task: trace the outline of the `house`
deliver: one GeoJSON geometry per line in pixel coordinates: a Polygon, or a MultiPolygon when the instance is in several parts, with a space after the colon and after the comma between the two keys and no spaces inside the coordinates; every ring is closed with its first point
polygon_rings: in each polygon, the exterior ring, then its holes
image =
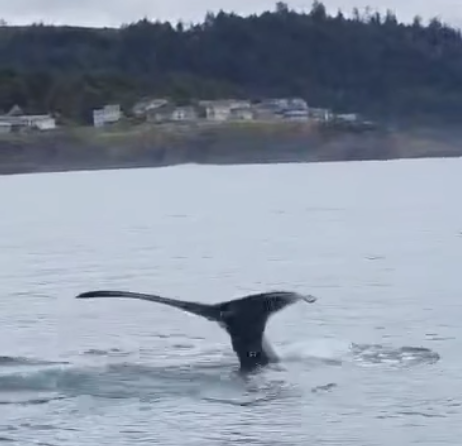
{"type": "Polygon", "coordinates": [[[95,127],[101,127],[109,123],[114,123],[120,120],[122,116],[121,109],[119,104],[105,105],[102,109],[93,110],[93,122],[95,127]]]}
{"type": "Polygon", "coordinates": [[[170,102],[165,103],[156,107],[150,108],[146,110],[145,115],[147,122],[155,122],[157,123],[170,121],[172,119],[172,115],[176,107],[170,102]]]}
{"type": "Polygon", "coordinates": [[[326,122],[332,119],[333,115],[331,111],[327,109],[319,108],[310,108],[308,114],[309,112],[309,117],[315,121],[320,122],[326,122]]]}
{"type": "Polygon", "coordinates": [[[305,100],[300,98],[268,98],[260,101],[256,104],[253,107],[256,119],[265,120],[283,119],[298,120],[304,120],[308,119],[308,112],[309,108],[305,100]]]}
{"type": "Polygon", "coordinates": [[[288,107],[286,108],[301,110],[308,110],[308,105],[304,99],[300,98],[291,98],[289,99],[288,100],[288,107]]]}
{"type": "Polygon", "coordinates": [[[256,104],[252,107],[254,118],[258,120],[272,120],[281,118],[279,113],[279,109],[275,104],[265,102],[261,102],[256,104]]]}
{"type": "Polygon", "coordinates": [[[106,122],[105,118],[105,114],[104,109],[95,109],[97,110],[93,110],[93,121],[94,127],[95,127],[99,128],[104,126],[106,122]]]}
{"type": "Polygon", "coordinates": [[[156,108],[148,110],[146,114],[146,120],[149,122],[154,122],[158,123],[176,121],[176,122],[187,121],[193,121],[197,120],[199,116],[198,111],[195,107],[191,106],[176,106],[168,102],[156,108]]]}
{"type": "Polygon", "coordinates": [[[164,106],[169,103],[169,99],[158,98],[160,99],[144,99],[136,103],[132,108],[132,114],[137,117],[141,117],[145,116],[149,113],[164,106]]]}
{"type": "Polygon", "coordinates": [[[251,107],[250,101],[240,100],[233,100],[225,99],[222,100],[199,101],[199,106],[205,109],[205,115],[207,120],[218,121],[224,121],[228,120],[231,116],[231,110],[241,108],[239,109],[245,108],[250,109],[251,107]]]}
{"type": "Polygon", "coordinates": [[[305,100],[301,98],[274,98],[270,99],[266,99],[260,102],[260,105],[266,105],[264,106],[275,108],[273,109],[281,111],[288,110],[308,110],[308,106],[305,100]]]}
{"type": "Polygon", "coordinates": [[[237,107],[231,109],[229,118],[233,120],[236,120],[249,121],[254,119],[254,112],[252,108],[244,107],[237,107]]]}
{"type": "Polygon", "coordinates": [[[22,108],[16,104],[8,111],[7,115],[12,116],[20,116],[24,114],[22,108]]]}
{"type": "Polygon", "coordinates": [[[13,115],[6,115],[0,116],[0,122],[3,127],[11,126],[9,131],[13,131],[17,129],[34,129],[43,131],[47,130],[51,130],[56,128],[56,121],[51,115],[47,114],[48,115],[23,115],[19,116],[13,115]]]}
{"type": "Polygon", "coordinates": [[[174,109],[171,114],[171,119],[174,121],[193,121],[198,119],[198,112],[195,107],[191,106],[179,106],[174,109]]]}
{"type": "Polygon", "coordinates": [[[51,130],[56,128],[56,121],[52,116],[47,114],[48,115],[24,115],[20,118],[25,122],[26,126],[40,130],[44,131],[45,130],[51,130]]]}
{"type": "Polygon", "coordinates": [[[307,121],[309,116],[307,110],[293,109],[286,109],[288,110],[284,110],[281,114],[284,119],[294,121],[307,121]]]}
{"type": "Polygon", "coordinates": [[[11,133],[12,129],[12,124],[7,122],[2,122],[0,119],[0,134],[6,134],[11,133]]]}
{"type": "Polygon", "coordinates": [[[346,122],[354,122],[359,121],[360,118],[359,117],[356,113],[350,113],[348,114],[339,114],[336,116],[337,120],[343,121],[346,122]]]}

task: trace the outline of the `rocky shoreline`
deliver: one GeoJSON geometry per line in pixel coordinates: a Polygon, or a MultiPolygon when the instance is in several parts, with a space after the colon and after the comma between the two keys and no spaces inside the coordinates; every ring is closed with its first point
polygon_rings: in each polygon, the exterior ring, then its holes
{"type": "Polygon", "coordinates": [[[160,167],[187,163],[208,164],[227,164],[348,161],[357,160],[384,160],[404,158],[443,157],[462,157],[462,135],[446,129],[425,129],[401,130],[336,128],[300,122],[277,124],[231,124],[210,126],[172,125],[149,127],[139,126],[101,130],[91,129],[62,129],[51,132],[30,134],[4,135],[0,136],[0,175],[14,174],[149,167],[160,167]]]}

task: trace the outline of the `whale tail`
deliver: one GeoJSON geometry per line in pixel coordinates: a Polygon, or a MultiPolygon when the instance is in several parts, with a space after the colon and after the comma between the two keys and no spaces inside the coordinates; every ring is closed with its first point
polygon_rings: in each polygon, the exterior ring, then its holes
{"type": "Polygon", "coordinates": [[[96,291],[90,291],[80,294],[75,298],[79,299],[102,298],[126,298],[143,300],[167,305],[205,318],[212,321],[218,321],[220,316],[218,310],[212,305],[169,298],[163,297],[158,295],[139,293],[127,291],[100,290],[96,291]]]}
{"type": "Polygon", "coordinates": [[[229,334],[233,349],[239,360],[241,371],[250,371],[269,364],[279,362],[278,357],[265,336],[265,329],[270,316],[283,309],[297,302],[314,303],[317,299],[311,295],[303,295],[298,293],[286,291],[274,291],[255,294],[228,301],[217,305],[220,311],[220,324],[229,334]]]}
{"type": "Polygon", "coordinates": [[[264,336],[265,327],[270,316],[286,307],[299,301],[313,303],[317,300],[314,296],[285,291],[274,291],[255,294],[215,304],[207,304],[196,302],[192,302],[169,298],[156,295],[123,291],[100,290],[87,292],[77,295],[77,299],[102,298],[125,298],[138,299],[168,305],[205,318],[210,321],[216,322],[227,331],[231,339],[232,347],[239,359],[241,371],[249,371],[279,360],[264,336]]]}

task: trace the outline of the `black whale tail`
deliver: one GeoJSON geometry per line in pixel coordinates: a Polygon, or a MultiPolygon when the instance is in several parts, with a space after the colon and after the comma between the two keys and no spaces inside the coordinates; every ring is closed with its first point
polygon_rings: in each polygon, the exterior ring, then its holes
{"type": "Polygon", "coordinates": [[[127,291],[101,290],[96,291],[90,291],[79,294],[76,298],[79,299],[102,298],[126,298],[143,300],[167,305],[205,318],[211,321],[219,321],[220,314],[215,305],[211,305],[195,302],[184,301],[176,299],[168,298],[156,295],[150,294],[139,293],[127,291]]]}
{"type": "Polygon", "coordinates": [[[239,359],[241,371],[249,372],[273,362],[278,362],[278,357],[272,349],[264,336],[265,327],[270,316],[286,307],[299,301],[304,301],[308,303],[314,303],[317,299],[310,295],[302,295],[297,293],[284,291],[277,291],[255,294],[212,305],[163,297],[157,295],[138,293],[126,291],[102,291],[90,291],[77,295],[78,299],[101,298],[125,298],[138,299],[168,305],[219,323],[222,328],[226,330],[230,337],[233,349],[239,359]]]}
{"type": "Polygon", "coordinates": [[[143,300],[168,305],[196,315],[201,316],[212,321],[226,323],[237,319],[242,323],[251,324],[260,321],[266,323],[267,318],[272,314],[298,301],[304,301],[310,303],[314,303],[317,299],[311,295],[302,295],[298,293],[285,291],[275,291],[255,294],[239,298],[216,304],[207,304],[164,297],[158,295],[126,291],[110,290],[99,290],[85,292],[76,296],[77,299],[104,298],[126,298],[143,300]]]}
{"type": "Polygon", "coordinates": [[[252,295],[228,301],[217,305],[220,311],[221,320],[220,324],[229,334],[233,349],[239,360],[241,372],[249,372],[272,363],[279,363],[279,358],[270,345],[264,334],[267,323],[270,317],[277,312],[297,302],[313,303],[317,300],[314,296],[285,291],[271,291],[252,295]]]}

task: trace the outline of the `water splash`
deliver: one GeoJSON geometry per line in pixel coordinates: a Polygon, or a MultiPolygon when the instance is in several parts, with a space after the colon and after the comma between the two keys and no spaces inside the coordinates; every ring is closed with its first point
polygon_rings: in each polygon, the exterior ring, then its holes
{"type": "Polygon", "coordinates": [[[436,352],[428,348],[422,347],[405,346],[399,347],[377,344],[362,344],[350,343],[345,341],[328,339],[329,340],[315,340],[308,342],[293,344],[286,346],[281,353],[284,362],[303,362],[312,366],[340,366],[345,363],[355,364],[361,366],[383,366],[410,367],[434,363],[440,360],[440,355],[436,352]]]}

